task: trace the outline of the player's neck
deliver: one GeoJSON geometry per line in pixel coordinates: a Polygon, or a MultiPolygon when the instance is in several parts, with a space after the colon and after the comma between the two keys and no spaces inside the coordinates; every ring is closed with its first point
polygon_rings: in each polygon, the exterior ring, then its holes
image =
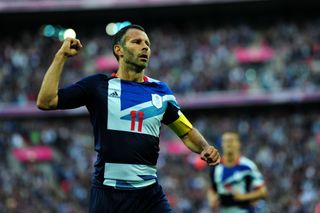
{"type": "Polygon", "coordinates": [[[137,70],[134,68],[130,66],[122,66],[120,65],[118,70],[117,73],[117,77],[124,80],[138,82],[144,82],[144,70],[137,70]]]}
{"type": "Polygon", "coordinates": [[[240,155],[239,153],[228,153],[224,155],[224,164],[227,166],[233,166],[237,164],[239,159],[240,155]]]}

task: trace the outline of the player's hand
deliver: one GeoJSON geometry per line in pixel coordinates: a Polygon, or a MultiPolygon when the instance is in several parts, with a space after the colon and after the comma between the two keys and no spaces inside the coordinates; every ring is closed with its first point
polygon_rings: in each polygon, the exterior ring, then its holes
{"type": "Polygon", "coordinates": [[[82,48],[83,47],[80,41],[80,40],[73,38],[66,38],[63,43],[61,47],[58,52],[59,53],[60,53],[67,57],[71,57],[77,55],[82,48]]]}
{"type": "Polygon", "coordinates": [[[211,166],[212,166],[216,165],[220,163],[220,155],[217,149],[212,146],[208,146],[208,147],[204,149],[201,153],[201,159],[205,161],[211,166]]]}

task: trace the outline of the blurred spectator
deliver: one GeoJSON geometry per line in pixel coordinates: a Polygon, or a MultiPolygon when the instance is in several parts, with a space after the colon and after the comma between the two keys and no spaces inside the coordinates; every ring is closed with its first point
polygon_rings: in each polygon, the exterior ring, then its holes
{"type": "MultiPolygon", "coordinates": [[[[91,176],[87,173],[92,167],[95,157],[89,122],[82,120],[88,118],[66,118],[62,120],[57,118],[49,121],[40,120],[4,121],[0,123],[0,151],[3,157],[0,163],[0,206],[3,212],[45,212],[72,212],[87,212],[88,192],[91,176]],[[31,147],[35,145],[49,145],[54,151],[54,159],[50,161],[24,163],[19,161],[11,154],[13,149],[17,147],[31,147]],[[61,127],[67,120],[69,128],[61,127]]],[[[243,143],[243,154],[254,160],[258,165],[265,178],[269,190],[268,203],[271,212],[314,212],[320,196],[319,178],[320,176],[319,149],[320,119],[319,113],[310,111],[308,113],[282,114],[275,110],[271,113],[265,112],[253,116],[246,112],[240,116],[236,114],[220,115],[209,113],[202,117],[195,114],[191,117],[197,125],[216,146],[220,147],[220,136],[223,131],[229,129],[236,129],[240,132],[243,143]]],[[[175,140],[171,131],[165,128],[161,144],[161,155],[158,162],[159,172],[159,179],[176,213],[192,213],[196,212],[209,213],[209,208],[206,198],[206,190],[209,185],[208,168],[201,166],[191,153],[171,154],[163,147],[175,140]]]]}
{"type": "MultiPolygon", "coordinates": [[[[182,29],[166,26],[150,27],[153,55],[147,75],[167,81],[175,93],[186,96],[192,93],[212,92],[254,92],[258,91],[275,92],[282,90],[298,90],[311,92],[319,89],[320,81],[320,38],[319,19],[300,22],[292,22],[278,21],[257,27],[250,24],[215,26],[209,23],[201,27],[186,24],[182,29]],[[246,59],[240,59],[241,53],[245,53],[246,59]],[[240,50],[240,56],[234,52],[240,50]]],[[[0,121],[0,212],[19,213],[44,213],[74,213],[87,212],[88,192],[91,177],[88,173],[94,161],[92,130],[86,118],[50,118],[50,121],[33,119],[0,121]],[[19,148],[33,147],[39,145],[49,146],[55,153],[52,161],[21,162],[12,155],[12,150],[19,148]],[[69,127],[62,127],[66,121],[69,127]]],[[[272,113],[259,112],[255,116],[250,113],[221,115],[211,112],[201,116],[193,114],[193,122],[205,136],[219,147],[221,133],[229,128],[239,130],[243,143],[243,153],[257,163],[267,182],[269,194],[268,203],[271,212],[319,212],[320,182],[320,112],[302,111],[295,114],[283,113],[273,110],[272,113]]],[[[0,104],[12,103],[22,105],[35,100],[45,71],[51,61],[48,61],[60,46],[59,42],[42,37],[36,32],[30,30],[8,36],[0,34],[0,104]]],[[[176,213],[210,213],[205,197],[209,181],[207,167],[203,167],[193,155],[183,151],[179,154],[171,154],[163,147],[175,140],[170,131],[165,129],[161,143],[161,156],[158,161],[159,177],[170,202],[176,213]]],[[[67,71],[63,73],[62,86],[78,80],[83,77],[97,72],[110,71],[105,66],[97,67],[97,63],[102,57],[112,56],[110,40],[103,32],[103,27],[86,25],[97,30],[79,30],[78,35],[84,45],[83,53],[65,64],[67,71]]]]}
{"type": "MultiPolygon", "coordinates": [[[[275,92],[282,90],[316,91],[319,87],[320,79],[320,31],[318,26],[320,19],[292,23],[281,21],[265,24],[263,28],[247,24],[218,27],[213,26],[208,23],[204,27],[187,24],[182,29],[167,26],[151,27],[149,31],[152,43],[153,55],[147,75],[161,79],[169,83],[176,94],[185,95],[202,92],[213,91],[227,91],[254,92],[258,91],[275,92]]],[[[35,100],[41,80],[51,57],[59,47],[59,43],[30,30],[9,37],[1,36],[0,47],[3,51],[0,54],[0,102],[11,102],[21,104],[35,100]]],[[[63,75],[63,85],[73,82],[87,75],[97,72],[108,71],[108,62],[113,66],[111,47],[111,39],[103,34],[103,27],[99,26],[87,26],[86,31],[81,28],[76,32],[84,45],[84,49],[81,55],[76,57],[67,63],[67,71],[63,75]],[[96,33],[87,34],[88,31],[96,33]]]]}

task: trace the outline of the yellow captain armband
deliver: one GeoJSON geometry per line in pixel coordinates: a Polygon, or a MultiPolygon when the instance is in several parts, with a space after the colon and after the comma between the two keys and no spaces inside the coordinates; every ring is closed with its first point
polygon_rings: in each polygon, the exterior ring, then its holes
{"type": "Polygon", "coordinates": [[[181,137],[187,134],[193,127],[192,125],[184,115],[180,112],[180,117],[172,123],[168,125],[172,131],[174,131],[177,135],[177,136],[181,137]]]}

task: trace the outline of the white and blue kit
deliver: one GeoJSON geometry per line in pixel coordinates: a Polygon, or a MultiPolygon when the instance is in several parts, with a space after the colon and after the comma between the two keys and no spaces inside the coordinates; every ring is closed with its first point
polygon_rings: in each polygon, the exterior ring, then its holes
{"type": "Polygon", "coordinates": [[[254,209],[250,202],[246,201],[236,201],[233,199],[233,195],[235,192],[242,193],[247,193],[264,185],[264,180],[262,175],[253,161],[243,156],[241,156],[237,161],[236,165],[228,167],[224,164],[224,160],[222,159],[220,164],[213,167],[210,172],[210,177],[213,189],[219,196],[220,200],[220,213],[231,213],[233,212],[244,213],[254,212],[254,209]]]}
{"type": "Polygon", "coordinates": [[[75,84],[63,89],[60,89],[58,93],[58,109],[67,109],[74,108],[85,105],[89,112],[94,131],[95,145],[95,150],[97,153],[97,160],[95,164],[95,171],[93,177],[93,185],[110,186],[120,189],[133,189],[145,187],[156,182],[157,178],[156,169],[156,165],[159,153],[159,139],[161,123],[169,124],[178,119],[181,114],[176,100],[168,86],[164,83],[145,76],[144,82],[140,83],[123,80],[114,76],[109,76],[102,74],[97,74],[83,79],[75,84]]]}

